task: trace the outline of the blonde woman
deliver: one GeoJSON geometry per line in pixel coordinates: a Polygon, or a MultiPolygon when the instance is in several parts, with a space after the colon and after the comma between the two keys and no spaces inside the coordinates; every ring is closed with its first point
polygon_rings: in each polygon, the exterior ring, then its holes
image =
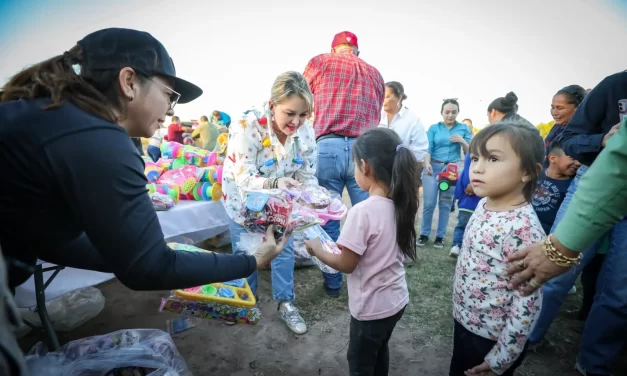
{"type": "MultiPolygon", "coordinates": [[[[312,110],[312,94],[307,83],[299,72],[286,72],[277,77],[272,87],[270,99],[260,108],[246,111],[239,122],[233,122],[229,129],[229,142],[223,173],[224,202],[227,213],[231,217],[230,232],[234,255],[243,253],[237,246],[241,234],[247,231],[242,225],[244,219],[241,215],[242,203],[242,193],[244,189],[285,188],[301,184],[317,184],[316,172],[317,152],[314,131],[308,120],[312,110]]],[[[272,286],[273,298],[278,304],[279,316],[295,334],[304,334],[307,330],[305,322],[294,305],[294,262],[293,239],[289,239],[282,253],[272,263],[272,286]]],[[[257,287],[257,275],[255,271],[248,279],[253,292],[257,287]]]]}

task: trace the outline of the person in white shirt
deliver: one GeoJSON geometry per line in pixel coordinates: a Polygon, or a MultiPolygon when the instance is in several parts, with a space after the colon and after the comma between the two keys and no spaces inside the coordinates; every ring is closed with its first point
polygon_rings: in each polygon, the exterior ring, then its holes
{"type": "Polygon", "coordinates": [[[418,162],[422,163],[428,150],[429,143],[425,127],[417,115],[408,108],[403,105],[403,100],[407,99],[403,86],[400,82],[392,81],[386,83],[383,111],[379,127],[386,127],[393,130],[398,134],[402,141],[414,154],[418,162]]]}

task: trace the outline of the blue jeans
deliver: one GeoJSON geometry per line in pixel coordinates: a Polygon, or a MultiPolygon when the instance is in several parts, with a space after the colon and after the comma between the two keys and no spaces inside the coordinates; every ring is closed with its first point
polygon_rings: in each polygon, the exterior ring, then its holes
{"type": "MultiPolygon", "coordinates": [[[[543,287],[543,297],[541,313],[529,338],[529,342],[533,344],[540,342],[546,334],[551,324],[559,313],[562,304],[569,291],[575,283],[584,266],[593,258],[596,252],[599,242],[595,242],[593,245],[584,251],[582,260],[579,265],[573,268],[561,275],[546,282],[543,287]]],[[[580,179],[588,168],[582,165],[578,170],[558,211],[553,225],[550,232],[553,233],[566,212],[576,190],[580,179]]]]}
{"type": "Polygon", "coordinates": [[[614,226],[610,232],[610,242],[607,254],[597,281],[596,293],[592,308],[586,321],[580,347],[579,363],[586,371],[598,374],[609,375],[611,371],[611,366],[620,355],[627,336],[627,219],[623,218],[621,222],[614,226]]]}
{"type": "MultiPolygon", "coordinates": [[[[345,186],[351,199],[351,204],[354,205],[368,198],[368,192],[363,191],[358,185],[355,179],[354,171],[355,167],[351,153],[351,149],[356,139],[347,137],[331,137],[317,141],[318,149],[317,176],[320,186],[324,187],[330,191],[334,191],[342,194],[345,186]]],[[[342,282],[342,273],[330,274],[323,273],[325,281],[325,289],[335,291],[340,289],[342,282]]],[[[340,232],[340,221],[328,221],[323,228],[331,238],[335,241],[339,238],[340,232]]]]}
{"type": "Polygon", "coordinates": [[[436,238],[445,238],[447,227],[455,190],[454,186],[451,186],[448,191],[444,192],[440,191],[438,187],[438,182],[437,175],[446,169],[447,165],[432,161],[431,164],[433,171],[433,175],[427,175],[426,169],[423,169],[422,175],[423,197],[423,212],[420,236],[430,237],[434,211],[437,203],[439,212],[438,225],[436,234],[436,238]]]}
{"type": "Polygon", "coordinates": [[[469,220],[473,213],[463,210],[459,210],[458,215],[458,222],[454,230],[453,235],[453,246],[457,246],[461,247],[462,246],[465,229],[469,220]]]}
{"type": "MultiPolygon", "coordinates": [[[[291,302],[295,300],[294,285],[294,261],[293,236],[286,244],[282,251],[271,263],[271,279],[273,299],[279,303],[286,302],[291,302]]],[[[237,244],[240,239],[240,234],[248,232],[245,228],[231,220],[229,226],[233,254],[240,254],[245,253],[237,248],[237,244]]],[[[258,273],[256,271],[247,278],[252,291],[256,294],[258,283],[258,273]]]]}

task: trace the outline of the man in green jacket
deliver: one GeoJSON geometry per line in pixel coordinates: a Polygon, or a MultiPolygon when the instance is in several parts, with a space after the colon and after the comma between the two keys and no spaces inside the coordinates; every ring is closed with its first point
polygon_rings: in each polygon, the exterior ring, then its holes
{"type": "MultiPolygon", "coordinates": [[[[522,292],[525,296],[541,286],[546,281],[567,272],[573,272],[572,268],[560,266],[548,258],[549,251],[546,243],[551,243],[557,252],[566,258],[576,260],[582,252],[611,231],[611,239],[613,244],[624,244],[627,233],[627,221],[624,216],[627,212],[627,119],[626,117],[615,135],[607,140],[606,146],[580,180],[577,190],[563,218],[552,234],[548,236],[549,242],[535,244],[515,253],[507,259],[513,264],[506,272],[513,276],[510,283],[513,288],[524,286],[522,292]]],[[[601,323],[593,323],[596,309],[600,299],[596,300],[586,324],[582,346],[586,344],[586,334],[590,332],[589,325],[602,325],[615,334],[618,341],[624,344],[625,336],[624,320],[627,315],[627,307],[622,296],[627,282],[627,249],[611,249],[606,256],[606,265],[612,266],[603,270],[599,282],[598,290],[614,291],[615,306],[613,312],[614,317],[609,317],[601,323]]],[[[616,348],[598,344],[596,351],[604,354],[609,359],[614,359],[619,355],[622,348],[620,343],[616,348]]],[[[585,370],[578,363],[578,370],[584,375],[606,375],[607,370],[595,373],[585,370]]],[[[604,366],[609,368],[610,361],[604,366]]]]}

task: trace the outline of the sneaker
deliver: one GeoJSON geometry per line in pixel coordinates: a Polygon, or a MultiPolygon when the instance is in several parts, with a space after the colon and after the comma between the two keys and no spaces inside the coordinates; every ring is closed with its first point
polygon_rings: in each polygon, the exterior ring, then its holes
{"type": "Polygon", "coordinates": [[[452,247],[449,253],[449,256],[454,257],[458,257],[458,256],[460,252],[460,247],[456,245],[452,247]]]}
{"type": "Polygon", "coordinates": [[[571,289],[568,291],[568,295],[571,295],[576,294],[577,290],[576,286],[573,285],[571,289]]]}
{"type": "Polygon", "coordinates": [[[280,318],[283,320],[291,331],[297,334],[303,334],[307,332],[307,327],[305,322],[298,310],[291,302],[280,303],[278,309],[280,318]]]}
{"type": "Polygon", "coordinates": [[[434,242],[433,247],[438,248],[443,248],[443,239],[441,238],[436,238],[434,242]]]}
{"type": "Polygon", "coordinates": [[[327,287],[326,283],[323,284],[326,293],[328,297],[334,298],[338,298],[340,295],[340,289],[332,289],[327,287]]]}
{"type": "Polygon", "coordinates": [[[421,235],[418,239],[416,243],[417,246],[422,247],[428,242],[428,237],[426,236],[421,235]]]}

